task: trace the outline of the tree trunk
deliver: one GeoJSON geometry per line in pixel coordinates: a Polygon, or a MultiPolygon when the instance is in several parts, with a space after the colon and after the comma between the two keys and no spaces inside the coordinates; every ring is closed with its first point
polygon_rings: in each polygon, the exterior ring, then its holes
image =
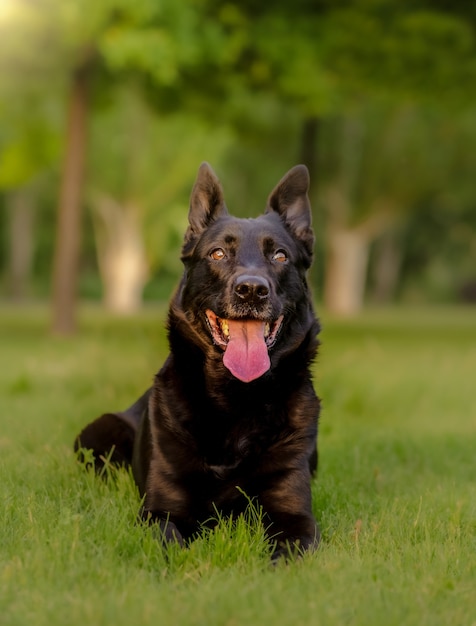
{"type": "Polygon", "coordinates": [[[91,64],[87,61],[74,72],[69,96],[65,151],[59,201],[53,269],[52,301],[53,309],[53,332],[60,334],[72,334],[76,329],[76,309],[78,274],[79,270],[82,189],[86,146],[86,133],[88,106],[88,92],[91,64]]]}
{"type": "Polygon", "coordinates": [[[25,187],[11,192],[6,196],[6,206],[8,214],[8,225],[9,231],[7,267],[7,289],[13,300],[18,301],[23,301],[30,295],[32,266],[34,247],[34,205],[32,193],[29,188],[25,187]]]}
{"type": "Polygon", "coordinates": [[[380,303],[388,303],[395,299],[397,289],[399,281],[402,258],[402,252],[399,240],[398,235],[395,231],[384,234],[376,243],[375,254],[372,265],[373,287],[372,296],[374,301],[380,303]]]}
{"type": "Polygon", "coordinates": [[[349,230],[333,228],[328,232],[326,266],[325,270],[324,303],[329,312],[342,316],[351,316],[359,312],[363,306],[369,253],[369,239],[361,229],[349,230]]]}
{"type": "Polygon", "coordinates": [[[108,196],[101,195],[96,197],[94,201],[95,217],[94,223],[99,266],[103,288],[103,296],[104,304],[110,311],[121,314],[128,314],[138,310],[142,303],[142,293],[148,278],[148,266],[138,211],[132,206],[121,205],[108,196]]]}

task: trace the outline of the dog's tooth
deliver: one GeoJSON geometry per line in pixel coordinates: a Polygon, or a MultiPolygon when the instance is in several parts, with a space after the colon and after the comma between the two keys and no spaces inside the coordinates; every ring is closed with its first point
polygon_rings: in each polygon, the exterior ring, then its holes
{"type": "Polygon", "coordinates": [[[229,337],[229,326],[227,320],[221,320],[221,324],[222,332],[225,337],[229,337]]]}
{"type": "Polygon", "coordinates": [[[265,324],[265,329],[264,333],[265,337],[269,336],[270,332],[270,325],[267,321],[265,324]]]}

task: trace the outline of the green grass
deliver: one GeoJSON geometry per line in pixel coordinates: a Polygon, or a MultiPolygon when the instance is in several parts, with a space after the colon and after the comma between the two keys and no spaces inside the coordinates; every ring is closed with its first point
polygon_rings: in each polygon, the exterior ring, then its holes
{"type": "Polygon", "coordinates": [[[119,625],[228,626],[280,625],[475,626],[476,614],[476,311],[469,309],[371,312],[351,322],[323,318],[322,348],[315,370],[316,387],[323,400],[320,439],[320,470],[313,487],[315,512],[324,535],[320,551],[293,564],[269,567],[267,544],[256,511],[232,524],[227,519],[184,551],[174,546],[162,551],[149,530],[135,523],[139,500],[129,475],[121,470],[105,483],[78,465],[70,447],[77,431],[104,409],[123,408],[147,387],[167,352],[163,326],[164,310],[150,310],[131,320],[112,319],[97,311],[82,311],[80,333],[71,340],[49,337],[46,311],[6,309],[0,312],[0,561],[0,625],[119,625]]]}

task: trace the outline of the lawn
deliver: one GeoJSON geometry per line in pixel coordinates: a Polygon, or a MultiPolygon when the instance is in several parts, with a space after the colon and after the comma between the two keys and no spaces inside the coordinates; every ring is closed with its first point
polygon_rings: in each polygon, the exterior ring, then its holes
{"type": "Polygon", "coordinates": [[[7,626],[143,625],[172,626],[291,626],[352,624],[366,626],[476,626],[476,309],[430,309],[369,312],[353,322],[323,318],[322,346],[315,370],[316,389],[324,401],[320,429],[320,469],[313,486],[315,511],[324,537],[319,551],[295,563],[270,567],[258,511],[233,524],[225,520],[185,550],[160,548],[149,531],[134,522],[140,502],[127,472],[116,472],[109,481],[100,481],[77,463],[71,449],[75,433],[104,409],[124,408],[147,387],[167,352],[163,327],[164,309],[149,310],[130,320],[113,319],[96,310],[81,310],[81,331],[71,340],[50,337],[45,309],[20,310],[4,307],[0,312],[0,496],[0,624],[7,626]]]}

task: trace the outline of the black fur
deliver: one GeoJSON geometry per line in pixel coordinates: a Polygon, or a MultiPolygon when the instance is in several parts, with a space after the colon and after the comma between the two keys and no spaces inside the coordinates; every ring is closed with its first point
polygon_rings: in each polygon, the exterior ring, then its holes
{"type": "Polygon", "coordinates": [[[317,547],[320,533],[312,513],[310,480],[317,466],[317,429],[319,402],[314,392],[309,367],[317,351],[318,322],[314,314],[306,277],[312,258],[313,236],[308,195],[309,176],[303,165],[291,169],[270,194],[265,214],[255,219],[238,219],[228,214],[219,181],[206,162],[200,168],[191,197],[188,229],[185,235],[182,259],[186,269],[169,308],[168,325],[170,352],[152,387],[125,412],[107,413],[86,427],[77,438],[76,448],[92,448],[98,465],[107,455],[113,463],[131,464],[134,476],[144,500],[143,518],[158,522],[168,540],[184,541],[198,531],[218,510],[225,514],[239,514],[246,506],[249,498],[256,498],[264,511],[275,546],[274,556],[317,547]],[[229,342],[223,320],[229,320],[230,338],[229,342]]]}

